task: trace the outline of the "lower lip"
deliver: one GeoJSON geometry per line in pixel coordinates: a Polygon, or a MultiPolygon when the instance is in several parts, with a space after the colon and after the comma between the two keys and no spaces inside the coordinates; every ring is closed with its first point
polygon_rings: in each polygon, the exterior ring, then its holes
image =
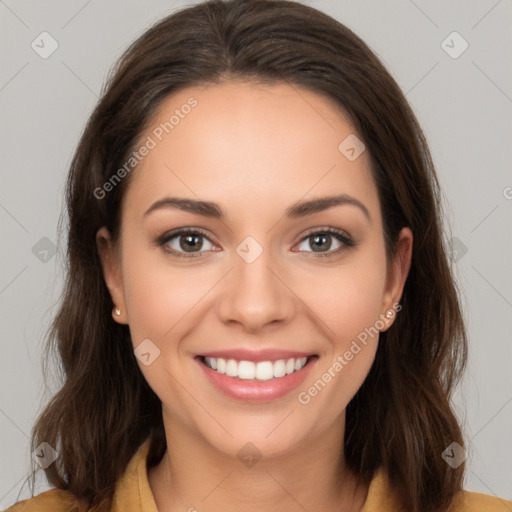
{"type": "Polygon", "coordinates": [[[195,358],[197,362],[211,383],[220,391],[229,397],[239,400],[250,402],[262,402],[271,401],[277,399],[286,395],[301,385],[317,361],[318,357],[314,356],[309,358],[305,366],[301,369],[283,377],[270,379],[265,381],[249,380],[245,380],[221,374],[205,365],[199,356],[195,358]]]}

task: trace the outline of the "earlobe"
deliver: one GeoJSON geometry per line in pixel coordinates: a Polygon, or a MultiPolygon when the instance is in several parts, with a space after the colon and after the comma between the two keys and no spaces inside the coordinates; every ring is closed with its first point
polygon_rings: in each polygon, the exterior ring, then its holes
{"type": "Polygon", "coordinates": [[[106,285],[109,291],[114,306],[112,310],[112,316],[115,321],[122,324],[126,324],[126,310],[124,300],[124,295],[119,257],[109,232],[106,227],[102,227],[96,234],[96,243],[106,285]]]}
{"type": "Polygon", "coordinates": [[[404,227],[400,232],[393,257],[393,261],[391,265],[388,273],[385,292],[383,298],[381,319],[384,315],[386,325],[382,332],[389,329],[393,323],[398,312],[401,308],[400,301],[409,272],[412,260],[413,240],[412,232],[409,227],[404,227]]]}

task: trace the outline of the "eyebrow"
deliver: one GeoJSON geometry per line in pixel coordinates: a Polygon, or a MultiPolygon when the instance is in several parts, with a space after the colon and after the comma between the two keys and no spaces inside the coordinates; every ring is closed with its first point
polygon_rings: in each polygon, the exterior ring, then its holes
{"type": "MultiPolygon", "coordinates": [[[[303,217],[323,211],[336,206],[351,205],[360,209],[368,220],[371,221],[371,217],[369,212],[365,205],[355,198],[346,194],[323,197],[305,201],[298,201],[286,209],[284,216],[291,219],[303,217]]],[[[156,210],[167,208],[175,208],[190,213],[212,218],[219,219],[225,218],[225,214],[223,210],[217,203],[186,198],[170,197],[165,197],[153,203],[144,214],[144,217],[156,210]]]]}

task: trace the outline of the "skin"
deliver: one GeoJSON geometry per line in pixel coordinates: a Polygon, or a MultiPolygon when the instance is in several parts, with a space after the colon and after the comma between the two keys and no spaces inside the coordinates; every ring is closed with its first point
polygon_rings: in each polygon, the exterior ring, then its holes
{"type": "MultiPolygon", "coordinates": [[[[165,99],[141,140],[193,95],[199,104],[141,161],[123,198],[120,238],[114,244],[104,227],[96,234],[107,286],[121,315],[113,315],[116,322],[129,325],[134,347],[149,338],[162,352],[148,367],[137,360],[144,377],[161,400],[168,449],[159,465],[150,469],[148,477],[159,511],[256,511],[361,510],[368,491],[344,465],[343,442],[346,406],[361,386],[373,362],[379,338],[375,336],[306,406],[298,402],[297,393],[308,389],[346,351],[361,332],[372,325],[400,300],[411,261],[412,233],[404,227],[393,260],[387,262],[379,202],[367,150],[351,162],[338,149],[339,143],[356,130],[328,98],[287,84],[267,85],[232,81],[206,87],[187,88],[165,99]],[[320,356],[304,384],[281,399],[257,404],[227,398],[209,383],[193,357],[205,351],[238,347],[300,350],[320,356]],[[155,242],[163,233],[183,227],[202,228],[212,242],[204,238],[199,257],[188,259],[168,253],[155,242]],[[370,219],[355,205],[336,206],[299,219],[284,218],[285,209],[297,201],[347,193],[366,206],[370,219]],[[165,207],[143,215],[155,201],[170,196],[218,202],[227,215],[221,220],[165,207]],[[333,237],[322,250],[332,255],[318,258],[310,232],[317,233],[330,226],[348,233],[358,244],[333,255],[343,244],[333,237]],[[248,236],[252,236],[264,250],[250,265],[236,253],[236,247],[248,236]],[[253,467],[245,467],[236,455],[247,442],[252,442],[263,456],[253,467]]],[[[186,256],[179,236],[166,244],[186,256]]],[[[381,332],[391,326],[395,316],[387,320],[381,332]]]]}

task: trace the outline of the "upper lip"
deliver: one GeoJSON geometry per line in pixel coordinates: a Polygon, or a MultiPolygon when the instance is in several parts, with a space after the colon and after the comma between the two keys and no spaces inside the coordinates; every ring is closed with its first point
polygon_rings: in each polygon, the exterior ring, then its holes
{"type": "Polygon", "coordinates": [[[255,351],[253,350],[243,349],[238,349],[220,350],[207,352],[199,354],[199,357],[205,357],[220,358],[228,360],[233,359],[239,361],[243,360],[255,362],[268,361],[275,361],[284,359],[308,357],[316,354],[303,352],[278,349],[264,349],[255,351]]]}

